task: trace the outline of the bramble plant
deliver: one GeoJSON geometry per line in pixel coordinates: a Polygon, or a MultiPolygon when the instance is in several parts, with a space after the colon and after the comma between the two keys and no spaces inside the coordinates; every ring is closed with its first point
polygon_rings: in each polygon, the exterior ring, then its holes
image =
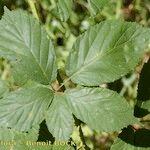
{"type": "MultiPolygon", "coordinates": [[[[82,132],[82,124],[86,124],[90,128],[98,132],[102,131],[107,132],[120,131],[123,129],[118,138],[112,146],[111,150],[135,149],[140,150],[145,149],[150,147],[145,144],[138,141],[139,138],[144,136],[145,142],[149,136],[149,130],[145,129],[140,129],[140,131],[135,131],[132,125],[136,124],[140,124],[138,120],[134,115],[134,109],[128,103],[125,98],[116,92],[101,86],[101,85],[113,82],[133,71],[140,61],[147,50],[150,42],[150,29],[142,27],[136,23],[116,20],[103,21],[91,27],[85,32],[78,37],[74,44],[66,61],[65,72],[68,78],[62,82],[61,75],[57,68],[57,60],[53,44],[45,30],[36,18],[30,14],[22,10],[15,10],[11,11],[4,7],[5,11],[0,23],[0,56],[6,59],[11,63],[12,73],[15,83],[20,87],[13,91],[9,92],[5,81],[0,80],[0,128],[0,140],[12,140],[17,141],[17,144],[7,145],[3,145],[1,149],[10,149],[11,145],[15,150],[34,149],[36,145],[27,145],[25,141],[38,141],[40,124],[45,120],[48,129],[56,141],[68,141],[68,145],[55,147],[37,146],[36,150],[57,149],[74,149],[71,143],[73,142],[72,135],[74,127],[78,125],[83,146],[84,149],[90,149],[86,144],[84,140],[84,136],[82,132]],[[54,86],[56,82],[60,86],[54,86]]],[[[69,0],[64,0],[67,5],[63,5],[63,0],[58,0],[58,12],[62,21],[66,21],[70,17],[71,7],[73,1],[69,0]]],[[[91,9],[91,14],[94,15],[104,7],[104,1],[92,0],[88,0],[91,9]]],[[[138,106],[150,111],[149,101],[141,102],[138,106]]]]}

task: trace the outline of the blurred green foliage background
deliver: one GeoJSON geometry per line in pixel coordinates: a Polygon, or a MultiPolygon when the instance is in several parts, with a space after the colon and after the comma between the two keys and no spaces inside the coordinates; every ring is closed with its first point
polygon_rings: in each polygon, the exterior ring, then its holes
{"type": "MultiPolygon", "coordinates": [[[[43,24],[54,44],[58,60],[57,59],[59,71],[61,73],[61,77],[65,80],[66,76],[64,72],[65,62],[69,52],[73,44],[77,37],[85,31],[91,26],[101,22],[102,20],[119,19],[133,22],[137,22],[142,25],[146,27],[150,27],[150,0],[110,0],[109,4],[104,7],[104,9],[95,16],[91,16],[90,13],[88,4],[86,0],[74,0],[74,3],[72,7],[72,11],[71,16],[68,21],[64,22],[61,21],[57,13],[56,6],[56,0],[33,0],[35,4],[40,21],[43,24]]],[[[113,83],[107,85],[103,85],[111,89],[116,91],[127,98],[132,107],[135,105],[137,94],[137,87],[139,76],[139,71],[141,70],[142,64],[138,66],[135,72],[133,72],[119,80],[113,83]]],[[[96,133],[90,130],[87,126],[83,126],[84,135],[86,138],[86,143],[91,147],[96,150],[105,150],[110,149],[110,147],[118,133],[110,133],[112,134],[104,133],[96,133]]],[[[32,13],[28,0],[0,0],[0,19],[3,14],[3,7],[6,6],[11,10],[19,8],[26,10],[32,13]]],[[[10,86],[10,90],[14,90],[17,86],[14,82],[11,73],[10,69],[11,67],[7,61],[2,58],[0,60],[0,76],[2,79],[7,81],[10,86]]],[[[77,142],[79,137],[78,134],[78,129],[75,129],[73,136],[77,142]]],[[[147,122],[145,125],[149,129],[149,125],[147,122]]],[[[80,147],[80,144],[77,145],[80,147]]]]}

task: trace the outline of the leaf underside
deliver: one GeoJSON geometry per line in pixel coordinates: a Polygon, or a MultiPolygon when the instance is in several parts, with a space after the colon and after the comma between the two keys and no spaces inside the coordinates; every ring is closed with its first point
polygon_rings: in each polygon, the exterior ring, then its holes
{"type": "Polygon", "coordinates": [[[56,58],[53,46],[51,41],[48,39],[46,31],[41,26],[37,20],[33,18],[30,14],[27,13],[22,10],[10,11],[6,8],[5,7],[5,12],[0,23],[0,56],[1,56],[10,60],[12,65],[13,65],[13,72],[14,78],[18,84],[23,84],[29,80],[31,80],[44,84],[48,84],[52,82],[52,81],[56,79],[56,58]]]}
{"type": "Polygon", "coordinates": [[[100,131],[105,131],[107,132],[120,130],[121,128],[125,127],[130,124],[137,122],[137,121],[133,116],[133,112],[129,105],[128,104],[125,99],[115,92],[112,91],[107,89],[99,88],[75,88],[77,89],[68,90],[65,92],[67,99],[67,100],[69,107],[74,115],[79,119],[84,122],[90,127],[93,129],[100,131]]]}
{"type": "Polygon", "coordinates": [[[0,98],[1,98],[8,93],[9,89],[6,81],[0,79],[0,98]]]}
{"type": "Polygon", "coordinates": [[[66,99],[64,95],[55,95],[55,96],[51,105],[48,111],[47,110],[46,121],[47,125],[49,130],[55,138],[57,140],[67,140],[69,139],[72,132],[73,131],[74,121],[72,114],[67,106],[66,101],[66,99]]]}
{"type": "Polygon", "coordinates": [[[11,150],[9,149],[18,150],[23,150],[27,149],[27,145],[26,147],[27,141],[28,141],[32,142],[37,141],[38,138],[39,126],[36,126],[34,127],[27,132],[29,133],[19,132],[13,129],[4,128],[0,128],[0,141],[1,141],[6,143],[8,144],[4,144],[1,143],[0,149],[3,150],[11,150]],[[11,143],[12,144],[9,144],[7,143],[11,143]]]}
{"type": "MultiPolygon", "coordinates": [[[[68,140],[73,129],[74,122],[72,113],[79,119],[84,122],[90,127],[95,130],[108,132],[113,131],[118,131],[130,124],[136,123],[137,121],[133,116],[133,112],[123,97],[116,93],[110,90],[102,88],[94,88],[82,87],[64,91],[64,95],[54,95],[48,87],[44,86],[52,83],[56,78],[57,73],[55,52],[51,41],[47,37],[45,30],[41,26],[31,15],[21,10],[13,11],[11,12],[5,8],[5,13],[0,23],[0,56],[10,60],[13,68],[13,73],[15,81],[19,84],[23,84],[30,80],[38,82],[34,84],[11,93],[3,97],[3,93],[0,94],[3,98],[0,101],[0,126],[12,128],[21,131],[29,131],[33,126],[41,123],[45,118],[46,113],[46,122],[49,130],[57,140],[68,140]]],[[[112,82],[125,75],[132,70],[138,63],[148,45],[150,37],[150,30],[144,28],[135,23],[130,23],[118,21],[105,21],[92,27],[78,38],[71,51],[66,65],[66,73],[73,82],[80,85],[91,86],[97,86],[104,83],[112,82]]],[[[63,1],[59,0],[58,3],[65,3],[65,6],[62,8],[58,5],[60,15],[62,20],[67,20],[71,14],[70,6],[72,1],[66,4],[67,0],[63,1]]],[[[98,4],[98,1],[90,1],[92,9],[95,9],[96,14],[101,8],[94,6],[98,4]]],[[[30,149],[27,145],[22,145],[19,149],[30,149]]],[[[36,149],[50,149],[45,147],[39,147],[36,149]]],[[[62,146],[59,150],[63,150],[62,146]]],[[[65,145],[64,149],[67,149],[65,145]]]]}
{"type": "Polygon", "coordinates": [[[44,87],[40,85],[36,85],[36,84],[32,86],[30,86],[30,87],[18,90],[19,91],[12,92],[2,99],[0,101],[0,126],[7,127],[11,127],[20,131],[27,131],[33,126],[39,124],[43,121],[44,117],[44,115],[53,97],[53,95],[51,91],[47,88],[44,87]]]}
{"type": "Polygon", "coordinates": [[[66,68],[66,72],[70,79],[74,82],[80,85],[91,86],[97,86],[101,84],[106,83],[112,82],[116,80],[125,75],[135,68],[144,52],[144,49],[148,46],[150,38],[150,30],[142,27],[135,23],[130,23],[119,21],[105,21],[101,23],[92,27],[83,34],[78,37],[71,51],[67,61],[66,68]]]}
{"type": "Polygon", "coordinates": [[[36,126],[34,127],[27,132],[29,133],[20,132],[16,131],[16,130],[4,128],[0,128],[0,138],[1,144],[0,149],[3,150],[74,150],[70,146],[63,142],[57,142],[57,145],[46,145],[46,141],[44,146],[44,142],[36,142],[38,137],[39,126],[36,126]]]}

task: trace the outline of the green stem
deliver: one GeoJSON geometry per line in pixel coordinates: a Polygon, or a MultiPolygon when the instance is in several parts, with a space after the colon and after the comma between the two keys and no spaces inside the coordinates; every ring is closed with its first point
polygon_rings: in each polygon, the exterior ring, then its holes
{"type": "Polygon", "coordinates": [[[60,85],[56,91],[59,91],[63,86],[64,88],[64,86],[68,81],[69,83],[70,78],[69,78],[61,84],[61,87],[60,85]]]}
{"type": "MultiPolygon", "coordinates": [[[[59,71],[58,69],[58,73],[57,78],[60,84],[63,84],[63,79],[62,79],[59,71]]],[[[61,87],[63,92],[64,92],[66,88],[65,89],[65,85],[64,85],[61,87]]],[[[57,91],[58,91],[58,90],[57,89],[57,91]]]]}
{"type": "Polygon", "coordinates": [[[117,1],[116,12],[116,19],[119,19],[121,14],[120,12],[121,10],[122,2],[121,1],[117,1]]]}
{"type": "Polygon", "coordinates": [[[85,150],[90,150],[90,149],[87,145],[85,141],[84,136],[81,125],[79,127],[79,131],[81,139],[83,143],[85,150]]]}
{"type": "Polygon", "coordinates": [[[9,74],[10,68],[10,66],[5,60],[4,64],[5,68],[2,74],[1,78],[4,80],[6,80],[6,79],[9,74]]]}
{"type": "Polygon", "coordinates": [[[39,20],[38,14],[36,9],[35,4],[33,0],[27,0],[28,3],[35,18],[39,20]]]}

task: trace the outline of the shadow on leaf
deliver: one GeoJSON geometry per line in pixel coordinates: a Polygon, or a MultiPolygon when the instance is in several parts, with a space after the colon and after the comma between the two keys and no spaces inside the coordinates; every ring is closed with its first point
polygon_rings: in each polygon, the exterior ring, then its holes
{"type": "Polygon", "coordinates": [[[136,147],[146,147],[144,148],[150,147],[150,130],[142,128],[143,129],[139,129],[135,131],[130,125],[128,128],[123,129],[122,133],[118,136],[119,138],[120,139],[126,143],[136,147]]]}
{"type": "Polygon", "coordinates": [[[144,64],[140,77],[138,88],[137,104],[136,105],[134,110],[134,114],[135,116],[140,118],[145,116],[150,113],[148,110],[141,108],[142,103],[148,101],[150,98],[150,79],[149,81],[150,75],[150,59],[148,62],[144,64]]]}

